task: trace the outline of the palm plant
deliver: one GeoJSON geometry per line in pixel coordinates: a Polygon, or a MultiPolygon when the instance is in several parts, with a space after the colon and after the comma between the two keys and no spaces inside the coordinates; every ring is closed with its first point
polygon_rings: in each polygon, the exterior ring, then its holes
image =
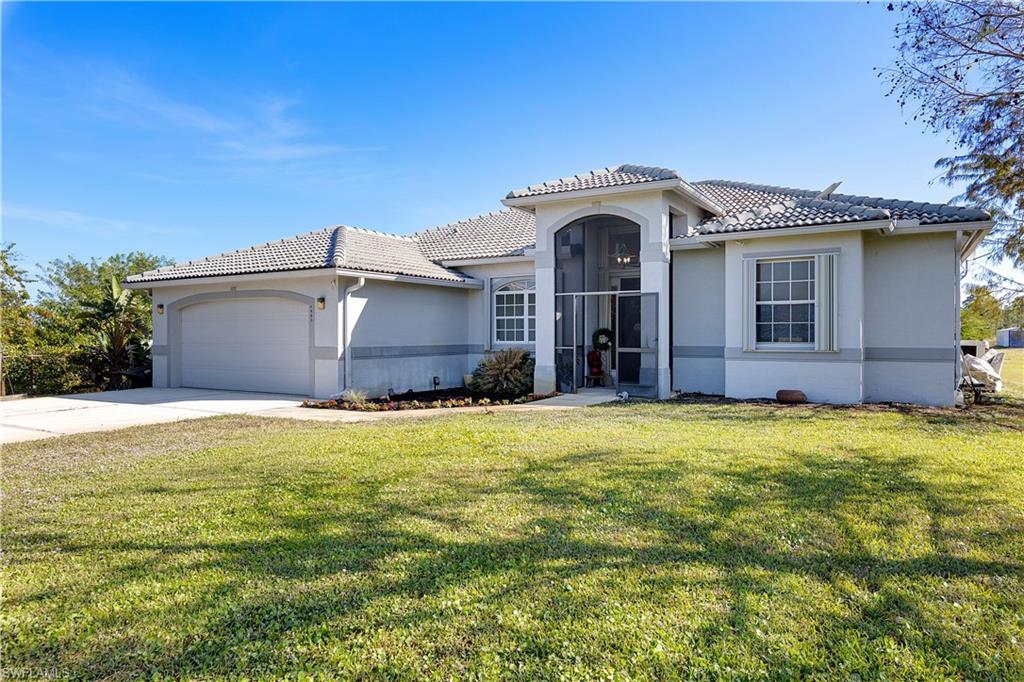
{"type": "Polygon", "coordinates": [[[91,358],[92,372],[99,383],[117,387],[123,382],[117,379],[119,373],[129,369],[134,369],[141,363],[146,363],[145,343],[141,337],[145,329],[145,317],[148,313],[144,301],[135,296],[135,292],[123,288],[115,277],[110,277],[109,286],[103,288],[101,299],[85,303],[81,315],[82,320],[92,326],[95,340],[88,349],[91,358]]]}

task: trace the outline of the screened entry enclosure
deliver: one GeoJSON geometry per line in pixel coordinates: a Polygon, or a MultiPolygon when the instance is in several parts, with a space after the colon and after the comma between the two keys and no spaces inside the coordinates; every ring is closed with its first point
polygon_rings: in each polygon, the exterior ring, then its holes
{"type": "Polygon", "coordinates": [[[640,228],[636,224],[614,216],[599,216],[578,221],[563,228],[556,234],[555,359],[559,391],[571,393],[588,386],[605,386],[640,395],[657,394],[658,293],[640,291],[640,228]],[[607,341],[607,347],[595,343],[595,335],[599,331],[607,341]]]}

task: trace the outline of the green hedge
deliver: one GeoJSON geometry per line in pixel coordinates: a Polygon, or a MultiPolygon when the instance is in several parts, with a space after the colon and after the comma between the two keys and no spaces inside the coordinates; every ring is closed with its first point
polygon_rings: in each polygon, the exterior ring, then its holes
{"type": "Polygon", "coordinates": [[[4,392],[10,394],[28,393],[34,395],[58,394],[93,389],[84,378],[85,370],[84,358],[81,351],[67,350],[50,350],[38,352],[17,352],[3,355],[0,370],[2,374],[4,392]]]}

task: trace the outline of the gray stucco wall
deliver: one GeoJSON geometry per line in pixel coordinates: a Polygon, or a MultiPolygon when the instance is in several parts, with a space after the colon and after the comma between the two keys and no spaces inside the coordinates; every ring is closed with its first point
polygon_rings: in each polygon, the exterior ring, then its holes
{"type": "Polygon", "coordinates": [[[384,394],[388,391],[428,390],[433,387],[433,377],[438,376],[442,388],[461,386],[467,369],[467,355],[471,349],[468,343],[467,289],[368,280],[363,288],[353,293],[350,298],[352,379],[354,387],[374,395],[384,394]]]}
{"type": "Polygon", "coordinates": [[[958,262],[954,232],[907,236],[866,235],[864,239],[864,348],[864,398],[866,402],[893,401],[929,404],[951,404],[955,387],[956,277],[958,262]]]}
{"type": "Polygon", "coordinates": [[[725,362],[724,357],[725,335],[725,248],[673,252],[672,266],[672,345],[673,390],[720,395],[725,393],[725,362]]]}

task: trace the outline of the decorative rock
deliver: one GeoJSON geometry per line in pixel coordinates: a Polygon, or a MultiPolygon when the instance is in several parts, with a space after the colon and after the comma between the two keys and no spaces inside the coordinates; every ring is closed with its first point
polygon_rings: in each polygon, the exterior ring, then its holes
{"type": "Polygon", "coordinates": [[[782,389],[777,391],[776,396],[777,401],[781,403],[790,404],[804,403],[808,401],[805,394],[803,391],[792,389],[782,389]]]}

